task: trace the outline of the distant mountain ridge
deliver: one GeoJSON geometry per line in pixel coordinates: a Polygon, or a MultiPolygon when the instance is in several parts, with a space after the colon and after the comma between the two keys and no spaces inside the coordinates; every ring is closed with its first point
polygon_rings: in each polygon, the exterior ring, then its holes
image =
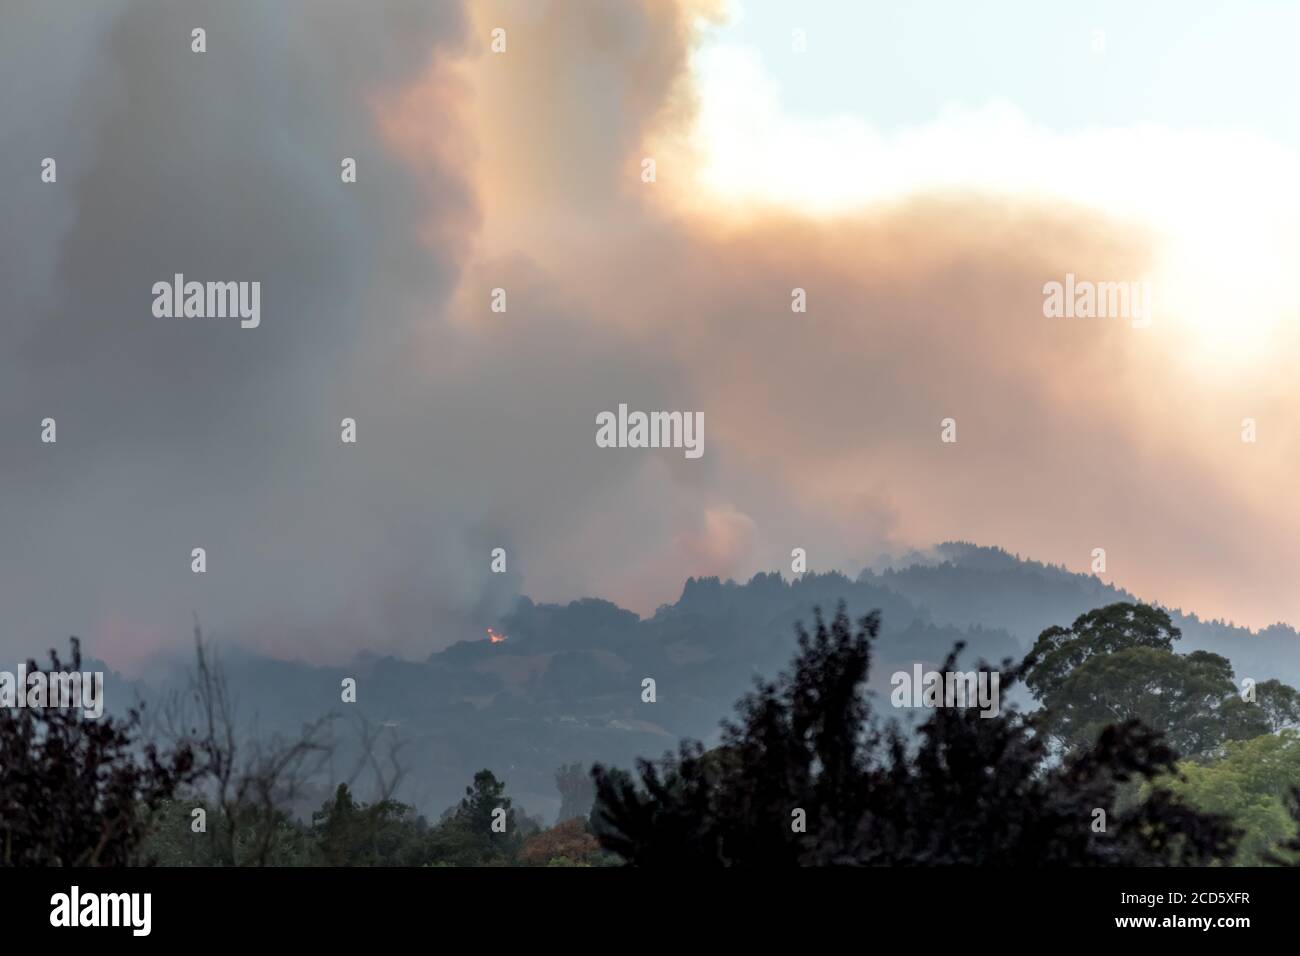
{"type": "MultiPolygon", "coordinates": [[[[1114,601],[1160,602],[1105,583],[1098,578],[1013,555],[1001,549],[964,542],[946,542],[933,549],[933,557],[919,555],[905,567],[863,572],[857,580],[878,583],[906,598],[923,613],[940,622],[982,625],[1006,630],[1028,646],[1046,626],[1070,623],[1079,614],[1114,601]]],[[[1282,622],[1257,631],[1220,620],[1205,620],[1180,608],[1163,605],[1184,635],[1177,648],[1181,653],[1204,648],[1231,659],[1239,676],[1276,677],[1300,687],[1300,633],[1282,622]]]]}
{"type": "MultiPolygon", "coordinates": [[[[237,649],[224,657],[228,678],[247,715],[256,712],[261,729],[289,732],[330,710],[346,715],[352,706],[403,739],[408,778],[402,797],[434,815],[457,799],[476,769],[492,768],[524,807],[549,819],[559,807],[552,773],[561,763],[602,761],[628,767],[637,756],[658,757],[684,736],[715,740],[718,725],[757,676],[771,677],[790,663],[796,622],[811,627],[815,607],[829,617],[842,600],[854,618],[878,608],[883,616],[871,687],[887,693],[890,672],[941,661],[958,640],[966,643],[962,664],[1022,657],[1041,630],[1104,604],[1138,599],[1098,579],[970,543],[950,542],[862,572],[855,580],[836,572],[804,574],[793,580],[762,572],[743,584],[714,578],[688,578],[679,599],[644,619],[607,601],[589,598],[555,606],[522,598],[498,621],[484,621],[507,639],[458,641],[418,662],[361,652],[348,667],[327,667],[275,660],[237,649]],[[338,687],[345,676],[357,678],[357,704],[342,705],[338,687]],[[646,677],[655,680],[655,702],[641,699],[646,677]]],[[[1177,650],[1208,649],[1231,658],[1239,677],[1279,678],[1300,686],[1300,635],[1282,624],[1257,633],[1170,609],[1184,636],[1177,650]]]]}

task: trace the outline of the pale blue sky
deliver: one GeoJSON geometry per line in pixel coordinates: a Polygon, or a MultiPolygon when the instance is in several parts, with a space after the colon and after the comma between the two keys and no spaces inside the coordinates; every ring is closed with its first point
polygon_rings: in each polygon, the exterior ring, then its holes
{"type": "Polygon", "coordinates": [[[857,113],[883,132],[932,120],[945,105],[978,107],[994,99],[1016,103],[1031,121],[1058,132],[1150,122],[1177,128],[1248,129],[1290,146],[1300,146],[1300,111],[1295,104],[1300,85],[1300,2],[1208,2],[1193,0],[1106,0],[1099,2],[925,0],[891,3],[846,2],[842,0],[739,0],[744,16],[721,31],[720,39],[758,49],[768,72],[779,82],[786,111],[804,117],[857,113]],[[791,54],[791,30],[797,26],[807,30],[808,53],[791,54]],[[1093,30],[1105,32],[1105,55],[1092,53],[1093,30]]]}

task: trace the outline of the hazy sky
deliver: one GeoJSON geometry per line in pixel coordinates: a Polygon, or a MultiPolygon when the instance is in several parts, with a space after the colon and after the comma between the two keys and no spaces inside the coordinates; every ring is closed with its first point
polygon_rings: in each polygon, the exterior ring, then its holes
{"type": "Polygon", "coordinates": [[[789,568],[791,548],[806,548],[812,568],[855,571],[881,552],[965,538],[1086,571],[1102,547],[1109,579],[1147,598],[1257,626],[1300,617],[1296,362],[1300,202],[1294,4],[1099,4],[1078,15],[1062,4],[864,4],[456,3],[112,0],[89,5],[0,0],[0,274],[7,334],[0,360],[0,604],[6,611],[0,661],[78,635],[122,668],[187,642],[192,611],[219,635],[283,654],[335,661],[363,648],[419,656],[457,639],[480,637],[515,592],[550,601],[601,595],[643,613],[677,597],[686,576],[789,568]],[[199,281],[261,281],[262,323],[153,316],[151,286],[179,272],[199,281]],[[596,414],[618,408],[704,412],[706,453],[596,447],[596,414]],[[1044,285],[1070,274],[1086,281],[1148,283],[1153,320],[1044,317],[1044,285]],[[509,574],[489,573],[492,548],[506,548],[509,574]],[[341,418],[357,419],[357,444],[340,442],[341,418]],[[208,572],[191,573],[191,548],[207,548],[208,572]],[[40,442],[43,418],[57,419],[57,444],[40,442]],[[341,182],[342,158],[357,159],[357,183],[341,182]],[[58,182],[41,182],[43,158],[57,159],[58,182]],[[207,29],[207,51],[191,51],[192,28],[207,29]],[[943,419],[956,419],[956,443],[940,441],[943,419]],[[807,312],[791,312],[793,288],[806,290],[807,312]],[[506,289],[506,312],[491,311],[494,288],[506,289]]]}

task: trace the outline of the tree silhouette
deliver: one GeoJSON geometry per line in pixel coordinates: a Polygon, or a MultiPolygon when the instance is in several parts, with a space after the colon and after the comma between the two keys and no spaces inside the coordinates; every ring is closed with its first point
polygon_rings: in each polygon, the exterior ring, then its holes
{"type": "MultiPolygon", "coordinates": [[[[136,736],[141,716],[135,709],[123,720],[104,715],[92,720],[74,708],[48,707],[0,708],[0,864],[11,866],[123,866],[141,862],[137,852],[147,832],[147,813],[155,810],[194,774],[194,753],[184,746],[162,756],[153,743],[141,745],[136,736]]],[[[80,641],[71,638],[71,660],[66,667],[53,649],[47,674],[81,671],[80,641]]],[[[40,669],[34,661],[28,661],[28,680],[40,669]]]]}
{"type": "Polygon", "coordinates": [[[389,798],[368,805],[357,801],[345,783],[337,785],[334,796],[312,815],[312,829],[319,861],[326,866],[373,866],[418,865],[423,862],[428,828],[424,820],[416,815],[410,806],[389,798]]]}
{"type": "Polygon", "coordinates": [[[472,785],[466,788],[466,795],[455,812],[454,819],[457,823],[474,832],[490,833],[494,811],[501,809],[506,810],[507,830],[513,819],[514,814],[511,806],[512,800],[505,796],[505,782],[498,781],[490,770],[484,769],[475,774],[472,785]]]}
{"type": "Polygon", "coordinates": [[[1255,700],[1246,702],[1237,692],[1232,666],[1226,657],[1200,650],[1181,656],[1171,649],[1181,635],[1165,611],[1145,604],[1115,603],[1079,616],[1070,628],[1052,627],[1042,632],[1025,663],[1025,684],[1044,707],[1041,725],[1066,750],[1089,746],[1105,726],[1135,718],[1164,733],[1169,744],[1184,756],[1207,754],[1230,740],[1247,740],[1295,723],[1300,717],[1300,702],[1294,689],[1274,679],[1255,686],[1255,700]]]}
{"type": "MultiPolygon", "coordinates": [[[[723,744],[710,752],[690,741],[658,762],[638,761],[638,779],[598,765],[593,771],[597,792],[595,831],[603,846],[633,865],[993,865],[998,866],[1203,864],[1231,857],[1238,833],[1224,818],[1191,810],[1161,788],[1123,811],[1115,806],[1120,786],[1173,770],[1177,756],[1154,731],[1133,720],[1107,727],[1092,746],[1054,763],[1035,720],[1005,707],[996,715],[981,718],[979,708],[936,708],[912,740],[892,721],[883,726],[872,714],[866,686],[880,615],[864,616],[855,632],[842,604],[829,626],[818,611],[813,634],[797,625],[798,651],[790,670],[771,682],[761,681],[737,706],[737,720],[723,725],[723,744]]],[[[1021,675],[1005,661],[1000,672],[1003,694],[1021,675]]],[[[943,665],[953,671],[960,643],[943,665]]]]}
{"type": "Polygon", "coordinates": [[[484,769],[475,774],[472,785],[466,788],[466,795],[457,806],[448,810],[430,838],[431,857],[440,862],[461,866],[505,864],[514,858],[524,838],[538,829],[513,809],[511,799],[505,796],[505,783],[498,780],[490,770],[484,769]],[[493,828],[494,814],[498,809],[504,811],[504,832],[493,828]]]}

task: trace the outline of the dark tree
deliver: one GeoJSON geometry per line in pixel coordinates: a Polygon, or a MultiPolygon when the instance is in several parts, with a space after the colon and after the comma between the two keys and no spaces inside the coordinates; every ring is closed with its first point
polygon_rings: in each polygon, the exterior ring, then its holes
{"type": "Polygon", "coordinates": [[[1181,635],[1164,610],[1143,604],[1117,603],[1080,615],[1069,628],[1050,627],[1039,636],[1024,666],[1025,684],[1044,707],[1040,724],[1065,751],[1090,746],[1106,726],[1134,718],[1164,733],[1168,744],[1185,756],[1208,755],[1228,740],[1247,740],[1293,724],[1300,718],[1300,707],[1295,690],[1275,679],[1257,685],[1254,700],[1244,700],[1238,692],[1231,663],[1223,656],[1200,650],[1181,656],[1171,649],[1181,635]]]}
{"type": "Polygon", "coordinates": [[[445,812],[439,825],[431,835],[429,851],[433,859],[441,863],[462,866],[506,864],[513,860],[523,840],[541,828],[513,810],[511,798],[505,796],[505,786],[490,770],[484,769],[475,774],[472,785],[466,788],[466,795],[457,806],[445,812]],[[492,824],[499,819],[504,823],[504,831],[492,824]],[[504,816],[496,814],[497,809],[505,811],[504,816]]]}
{"type": "Polygon", "coordinates": [[[1277,845],[1273,851],[1266,854],[1265,861],[1272,865],[1290,867],[1300,867],[1300,787],[1293,787],[1290,791],[1288,799],[1288,810],[1296,829],[1295,835],[1277,845]]]}
{"type": "Polygon", "coordinates": [[[428,828],[424,820],[413,813],[412,807],[391,799],[384,799],[369,805],[356,801],[346,783],[340,783],[332,799],[325,802],[312,816],[312,830],[319,862],[328,866],[374,866],[419,865],[425,861],[425,844],[428,828]]]}
{"type": "Polygon", "coordinates": [[[1025,672],[1025,684],[1034,696],[1041,700],[1058,692],[1073,672],[1093,658],[1108,656],[1137,646],[1172,652],[1173,642],[1181,639],[1181,633],[1163,610],[1146,605],[1115,603],[1079,616],[1070,628],[1054,626],[1042,631],[1031,652],[1032,665],[1025,672]]]}
{"type": "MultiPolygon", "coordinates": [[[[184,746],[162,756],[154,745],[138,741],[139,711],[131,710],[125,719],[85,717],[77,708],[46,707],[0,708],[0,864],[11,866],[123,866],[141,862],[136,853],[147,832],[148,816],[193,776],[194,754],[184,746]]],[[[82,670],[79,640],[71,638],[71,660],[66,666],[52,649],[47,674],[82,670]]],[[[28,661],[28,679],[39,669],[35,661],[28,661]]]]}
{"type": "MultiPolygon", "coordinates": [[[[1054,763],[1033,720],[1009,708],[983,718],[978,708],[936,708],[911,739],[893,721],[882,728],[872,716],[866,690],[873,640],[880,630],[878,613],[863,618],[855,632],[842,606],[829,626],[817,612],[814,634],[797,627],[798,651],[791,670],[772,682],[762,682],[739,703],[737,722],[724,724],[722,746],[708,752],[690,742],[659,762],[639,761],[639,787],[630,776],[596,766],[596,833],[603,846],[634,865],[992,865],[996,866],[1204,864],[1231,857],[1238,834],[1225,819],[1193,811],[1160,789],[1123,811],[1115,805],[1120,786],[1174,770],[1176,756],[1155,732],[1132,720],[1104,729],[1095,745],[1054,763]]],[[[1005,661],[1000,673],[1003,694],[1021,675],[1005,661]]],[[[960,644],[946,660],[944,670],[953,671],[960,644]]]]}
{"type": "Polygon", "coordinates": [[[475,774],[472,785],[466,788],[466,795],[455,812],[454,821],[474,832],[490,833],[495,810],[503,808],[506,812],[507,830],[514,817],[511,799],[505,796],[505,783],[497,780],[491,770],[483,769],[475,774]]]}

